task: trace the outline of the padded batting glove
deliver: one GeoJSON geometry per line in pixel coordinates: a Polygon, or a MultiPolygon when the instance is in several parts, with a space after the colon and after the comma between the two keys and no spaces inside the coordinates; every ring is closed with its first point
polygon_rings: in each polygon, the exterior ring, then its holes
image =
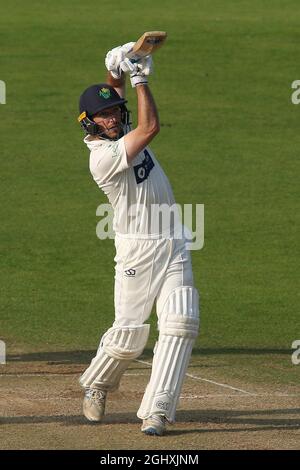
{"type": "Polygon", "coordinates": [[[151,74],[153,71],[153,61],[151,55],[148,55],[139,60],[140,61],[135,62],[136,67],[137,65],[137,70],[130,73],[130,79],[132,87],[136,87],[137,85],[146,84],[148,83],[147,76],[151,74]]]}
{"type": "Polygon", "coordinates": [[[143,58],[136,62],[136,64],[140,72],[146,76],[147,76],[154,72],[153,71],[154,66],[152,57],[153,56],[149,55],[144,57],[143,58]]]}
{"type": "Polygon", "coordinates": [[[105,65],[107,69],[115,79],[119,79],[122,72],[127,72],[132,73],[137,71],[137,65],[132,63],[126,56],[127,52],[133,48],[134,42],[130,42],[120,46],[116,47],[111,50],[106,54],[105,61],[105,65]]]}

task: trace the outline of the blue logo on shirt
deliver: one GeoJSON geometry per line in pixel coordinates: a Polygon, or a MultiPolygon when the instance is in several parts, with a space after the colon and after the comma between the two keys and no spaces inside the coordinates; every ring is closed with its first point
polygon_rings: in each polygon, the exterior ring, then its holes
{"type": "Polygon", "coordinates": [[[137,184],[141,183],[147,179],[151,171],[155,165],[148,151],[145,148],[144,153],[145,157],[141,164],[136,165],[132,168],[134,168],[135,176],[137,184]]]}

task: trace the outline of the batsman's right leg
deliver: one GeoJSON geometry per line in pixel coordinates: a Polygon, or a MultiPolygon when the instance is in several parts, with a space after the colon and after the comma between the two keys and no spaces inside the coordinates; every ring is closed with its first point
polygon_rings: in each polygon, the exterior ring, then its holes
{"type": "Polygon", "coordinates": [[[79,380],[81,385],[85,388],[95,388],[105,391],[109,391],[117,389],[121,378],[131,361],[139,356],[142,352],[147,342],[150,325],[144,324],[145,325],[113,327],[109,329],[103,336],[98,349],[97,354],[79,380]]]}
{"type": "Polygon", "coordinates": [[[118,388],[120,380],[123,374],[132,360],[138,357],[142,352],[146,344],[149,334],[149,324],[134,326],[123,326],[110,328],[102,338],[96,355],[88,368],[81,377],[79,381],[86,391],[83,403],[83,412],[86,418],[90,421],[101,421],[104,415],[107,391],[118,388]]]}
{"type": "MultiPolygon", "coordinates": [[[[140,419],[146,420],[156,415],[164,416],[170,423],[174,422],[177,404],[194,342],[198,334],[199,321],[198,300],[198,294],[196,289],[192,286],[183,286],[175,289],[171,292],[165,302],[161,316],[160,331],[159,338],[155,348],[150,381],[147,386],[142,402],[137,414],[140,419]]],[[[144,425],[141,430],[144,432],[144,425]]]]}

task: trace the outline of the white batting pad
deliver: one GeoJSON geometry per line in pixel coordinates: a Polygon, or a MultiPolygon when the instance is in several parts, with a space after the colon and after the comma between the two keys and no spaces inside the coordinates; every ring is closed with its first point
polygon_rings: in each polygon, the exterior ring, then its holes
{"type": "Polygon", "coordinates": [[[103,390],[113,390],[118,388],[121,377],[129,365],[132,359],[137,358],[142,352],[147,342],[149,334],[150,325],[144,325],[125,327],[114,327],[109,329],[102,338],[96,355],[87,369],[81,377],[79,381],[84,388],[99,388],[103,390]]]}
{"type": "Polygon", "coordinates": [[[197,290],[193,287],[181,287],[172,291],[164,306],[160,321],[160,333],[158,341],[155,348],[150,381],[147,387],[140,407],[137,414],[138,418],[145,419],[154,414],[161,414],[165,415],[169,422],[174,422],[176,409],[182,385],[191,354],[194,341],[198,333],[199,320],[198,301],[198,295],[197,290]]]}
{"type": "Polygon", "coordinates": [[[193,287],[187,286],[182,286],[184,287],[179,287],[173,290],[168,297],[165,302],[162,311],[163,319],[163,324],[168,325],[168,316],[171,315],[183,317],[182,320],[192,321],[199,322],[199,298],[197,290],[193,287]]]}
{"type": "Polygon", "coordinates": [[[137,357],[142,353],[148,339],[150,328],[150,324],[144,324],[146,325],[114,327],[109,329],[102,338],[100,345],[107,354],[117,359],[133,359],[137,357]]]}

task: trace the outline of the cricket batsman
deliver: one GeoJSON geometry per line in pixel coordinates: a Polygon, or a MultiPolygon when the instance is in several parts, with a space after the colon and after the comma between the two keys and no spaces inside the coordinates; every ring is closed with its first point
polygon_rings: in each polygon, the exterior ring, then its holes
{"type": "Polygon", "coordinates": [[[87,419],[95,422],[103,420],[107,393],[118,388],[122,376],[131,362],[142,354],[148,339],[150,325],[146,323],[155,302],[158,321],[159,336],[155,346],[150,380],[147,386],[137,414],[142,421],[141,431],[147,435],[163,435],[167,424],[175,422],[175,414],[183,382],[199,327],[198,293],[194,286],[190,255],[187,251],[182,229],[178,231],[178,223],[170,217],[167,222],[159,223],[161,207],[174,208],[175,202],[169,181],[153,153],[148,146],[160,130],[158,111],[148,84],[148,78],[152,71],[152,59],[151,54],[133,63],[125,56],[134,43],[128,43],[108,51],[105,60],[107,74],[106,83],[92,85],[83,92],[80,98],[80,115],[78,119],[86,134],[84,141],[90,151],[89,167],[94,180],[107,197],[114,210],[115,256],[115,278],[114,299],[115,317],[112,327],[102,336],[96,356],[80,378],[80,383],[84,390],[83,412],[87,419]],[[131,130],[129,115],[126,105],[125,94],[126,74],[130,77],[131,86],[135,88],[137,100],[137,126],[131,130]]]}

